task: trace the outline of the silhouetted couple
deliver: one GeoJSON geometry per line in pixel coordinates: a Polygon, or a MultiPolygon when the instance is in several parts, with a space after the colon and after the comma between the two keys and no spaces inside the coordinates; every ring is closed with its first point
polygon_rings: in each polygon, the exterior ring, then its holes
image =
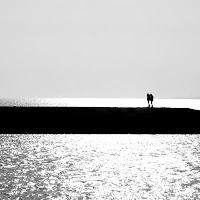
{"type": "Polygon", "coordinates": [[[153,98],[154,98],[152,94],[148,94],[147,92],[147,97],[148,107],[153,107],[153,98]]]}

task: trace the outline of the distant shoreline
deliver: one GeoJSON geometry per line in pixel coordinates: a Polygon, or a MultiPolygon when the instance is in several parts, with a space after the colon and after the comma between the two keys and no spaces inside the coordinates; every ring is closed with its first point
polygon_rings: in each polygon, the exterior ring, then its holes
{"type": "Polygon", "coordinates": [[[151,108],[137,107],[133,108],[127,107],[0,107],[1,124],[0,127],[1,132],[12,133],[85,133],[165,133],[195,133],[200,132],[199,122],[200,116],[200,111],[187,108],[151,108]]]}

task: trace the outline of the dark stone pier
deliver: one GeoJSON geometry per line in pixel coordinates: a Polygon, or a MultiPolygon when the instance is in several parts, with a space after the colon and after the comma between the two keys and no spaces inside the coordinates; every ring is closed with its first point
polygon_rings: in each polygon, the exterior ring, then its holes
{"type": "Polygon", "coordinates": [[[61,133],[88,133],[92,134],[99,133],[147,133],[145,134],[154,133],[178,133],[176,134],[185,133],[200,133],[200,111],[184,108],[128,108],[94,107],[0,107],[0,129],[1,133],[52,133],[56,134],[61,133]]]}

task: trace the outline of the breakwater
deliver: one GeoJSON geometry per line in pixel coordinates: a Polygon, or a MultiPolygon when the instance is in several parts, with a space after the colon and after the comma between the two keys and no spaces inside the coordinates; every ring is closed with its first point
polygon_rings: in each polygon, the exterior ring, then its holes
{"type": "Polygon", "coordinates": [[[38,132],[69,133],[128,133],[141,132],[156,133],[162,131],[196,131],[191,133],[197,133],[200,129],[199,127],[200,111],[184,108],[126,108],[94,107],[0,107],[1,124],[0,129],[3,132],[33,132],[40,131],[38,132]]]}

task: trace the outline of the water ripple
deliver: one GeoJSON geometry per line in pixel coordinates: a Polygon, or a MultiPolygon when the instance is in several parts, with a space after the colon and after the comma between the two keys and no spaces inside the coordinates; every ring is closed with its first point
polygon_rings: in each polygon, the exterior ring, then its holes
{"type": "Polygon", "coordinates": [[[200,199],[200,147],[198,135],[0,135],[0,153],[1,157],[0,162],[0,199],[53,199],[57,200],[61,199],[78,200],[94,199],[98,200],[105,199],[111,200],[158,199],[172,200],[173,199],[200,199]]]}

